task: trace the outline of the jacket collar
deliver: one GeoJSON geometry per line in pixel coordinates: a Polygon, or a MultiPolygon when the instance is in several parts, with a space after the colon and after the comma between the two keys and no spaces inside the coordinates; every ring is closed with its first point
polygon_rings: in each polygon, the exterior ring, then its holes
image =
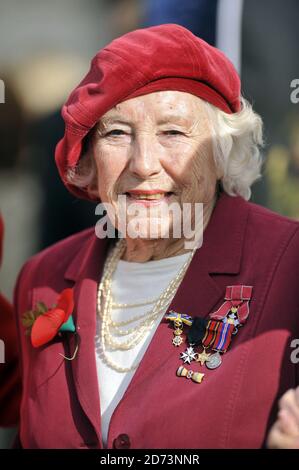
{"type": "Polygon", "coordinates": [[[201,262],[204,262],[207,270],[210,274],[215,273],[237,274],[240,270],[242,257],[242,250],[249,210],[249,205],[244,199],[239,196],[230,196],[223,192],[220,196],[217,202],[207,227],[203,235],[203,245],[198,251],[200,257],[202,258],[201,262]]]}

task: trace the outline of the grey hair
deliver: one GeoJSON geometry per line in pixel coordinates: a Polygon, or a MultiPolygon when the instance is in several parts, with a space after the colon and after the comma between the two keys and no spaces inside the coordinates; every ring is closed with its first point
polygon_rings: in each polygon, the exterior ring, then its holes
{"type": "Polygon", "coordinates": [[[205,103],[212,126],[213,150],[215,164],[222,174],[221,183],[225,192],[233,196],[238,195],[249,201],[251,195],[251,185],[261,177],[261,169],[263,162],[261,150],[263,146],[263,125],[261,117],[253,111],[251,104],[243,98],[241,98],[241,111],[231,114],[226,113],[206,102],[205,103]]]}
{"type": "MultiPolygon", "coordinates": [[[[224,191],[230,195],[234,196],[238,195],[249,201],[251,194],[251,187],[253,183],[261,177],[261,172],[262,160],[261,149],[263,145],[263,125],[261,117],[253,111],[251,104],[243,98],[241,98],[241,109],[238,113],[229,114],[204,101],[211,125],[213,151],[215,163],[222,175],[221,182],[224,191]]],[[[86,150],[82,155],[77,166],[70,169],[67,174],[67,179],[69,183],[81,189],[87,188],[95,182],[97,171],[91,148],[91,142],[87,142],[86,150]]]]}

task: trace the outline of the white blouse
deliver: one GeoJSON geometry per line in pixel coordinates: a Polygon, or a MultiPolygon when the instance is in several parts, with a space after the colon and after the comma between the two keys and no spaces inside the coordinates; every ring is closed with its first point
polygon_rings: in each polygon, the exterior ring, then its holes
{"type": "MultiPolygon", "coordinates": [[[[131,262],[120,260],[118,264],[112,280],[112,294],[114,302],[125,304],[139,303],[158,298],[188,259],[190,253],[183,254],[159,260],[150,261],[143,263],[131,262]]],[[[116,407],[123,396],[134,374],[135,370],[128,372],[117,372],[106,364],[103,360],[100,337],[100,318],[97,316],[96,351],[96,358],[97,372],[99,384],[103,442],[106,447],[110,420],[116,407]]],[[[134,348],[128,351],[106,350],[109,357],[121,367],[128,368],[140,362],[154,334],[166,311],[156,320],[152,328],[134,348]]],[[[148,305],[131,308],[112,308],[112,318],[116,321],[122,321],[152,310],[154,303],[148,305]]],[[[123,327],[123,329],[138,327],[140,319],[123,327]]],[[[126,341],[127,336],[116,336],[117,341],[126,341]]]]}

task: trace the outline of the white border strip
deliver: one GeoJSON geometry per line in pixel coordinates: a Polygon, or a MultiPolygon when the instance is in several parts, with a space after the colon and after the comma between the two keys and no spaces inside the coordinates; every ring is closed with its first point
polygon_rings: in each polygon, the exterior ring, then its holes
{"type": "Polygon", "coordinates": [[[216,16],[216,47],[223,51],[233,63],[239,74],[241,73],[241,44],[243,4],[243,0],[219,0],[218,2],[216,16]]]}

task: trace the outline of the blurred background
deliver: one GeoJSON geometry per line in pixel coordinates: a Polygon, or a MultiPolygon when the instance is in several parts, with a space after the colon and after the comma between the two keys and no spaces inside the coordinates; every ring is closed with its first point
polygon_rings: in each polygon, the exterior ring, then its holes
{"type": "MultiPolygon", "coordinates": [[[[266,144],[264,155],[263,179],[254,186],[251,200],[287,216],[299,219],[299,103],[291,102],[291,82],[299,78],[299,0],[172,0],[29,0],[0,0],[0,90],[6,99],[0,99],[0,208],[5,226],[2,266],[0,272],[0,291],[11,301],[16,277],[24,261],[41,249],[96,222],[93,204],[77,200],[68,193],[60,181],[54,162],[54,149],[64,130],[59,110],[70,92],[86,73],[91,59],[97,51],[117,36],[137,28],[164,23],[179,23],[222,50],[230,57],[241,75],[243,95],[251,102],[264,121],[266,144]]],[[[0,446],[6,446],[11,435],[2,432],[0,446]]]]}

